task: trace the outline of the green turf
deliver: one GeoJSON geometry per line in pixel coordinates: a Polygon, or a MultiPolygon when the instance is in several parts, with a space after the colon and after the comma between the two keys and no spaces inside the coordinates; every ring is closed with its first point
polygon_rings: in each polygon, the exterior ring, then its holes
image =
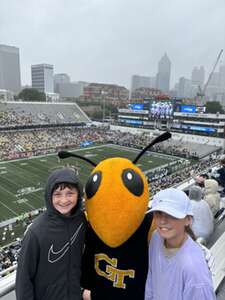
{"type": "MultiPolygon", "coordinates": [[[[50,171],[58,167],[69,164],[78,167],[81,180],[84,184],[92,168],[90,165],[83,161],[75,159],[65,159],[60,162],[56,154],[53,155],[37,157],[30,159],[21,159],[16,161],[4,162],[0,162],[0,222],[11,218],[19,216],[24,213],[31,211],[44,205],[43,194],[46,179],[50,171]]],[[[105,158],[119,156],[128,158],[133,160],[139,152],[131,149],[125,149],[118,146],[98,146],[90,148],[81,149],[75,152],[90,159],[97,163],[105,158]]],[[[175,159],[174,157],[163,156],[158,154],[146,153],[138,162],[138,166],[144,171],[166,164],[175,159]]]]}

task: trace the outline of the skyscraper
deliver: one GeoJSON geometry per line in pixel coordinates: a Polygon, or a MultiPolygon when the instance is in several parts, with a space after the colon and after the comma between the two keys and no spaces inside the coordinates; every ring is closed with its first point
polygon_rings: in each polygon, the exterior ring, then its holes
{"type": "Polygon", "coordinates": [[[4,45],[0,45],[0,89],[3,89],[11,91],[15,93],[19,92],[21,88],[21,84],[20,65],[19,52],[19,48],[11,46],[4,45]]]}
{"type": "Polygon", "coordinates": [[[69,83],[70,83],[70,76],[68,74],[64,73],[58,73],[60,74],[55,74],[54,77],[54,84],[69,83]]]}
{"type": "Polygon", "coordinates": [[[160,60],[158,64],[158,71],[156,81],[156,87],[164,92],[169,92],[170,86],[170,81],[171,67],[171,63],[166,53],[165,53],[163,57],[160,60]]]}
{"type": "Polygon", "coordinates": [[[135,91],[138,88],[144,88],[142,87],[149,88],[150,86],[150,77],[147,76],[133,75],[131,81],[131,92],[135,91]]]}
{"type": "Polygon", "coordinates": [[[203,66],[199,67],[201,68],[195,67],[193,69],[191,79],[193,85],[195,85],[203,87],[204,82],[205,78],[205,71],[203,66]]]}
{"type": "Polygon", "coordinates": [[[192,88],[191,87],[191,80],[184,77],[180,77],[178,85],[178,97],[186,98],[191,97],[192,88]]]}
{"type": "Polygon", "coordinates": [[[35,65],[32,65],[31,67],[32,87],[35,88],[41,92],[48,93],[53,93],[54,91],[53,69],[53,65],[47,64],[39,64],[35,65]]]}
{"type": "Polygon", "coordinates": [[[220,91],[224,93],[225,91],[225,65],[221,65],[219,71],[219,83],[220,91]]]}

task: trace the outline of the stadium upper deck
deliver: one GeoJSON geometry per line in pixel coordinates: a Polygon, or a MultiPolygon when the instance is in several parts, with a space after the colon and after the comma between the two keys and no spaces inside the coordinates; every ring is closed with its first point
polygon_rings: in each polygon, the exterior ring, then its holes
{"type": "Polygon", "coordinates": [[[153,99],[142,99],[142,103],[129,104],[127,108],[118,109],[118,116],[117,120],[119,124],[127,126],[138,127],[143,128],[164,130],[169,129],[173,132],[192,135],[193,134],[201,136],[215,137],[220,139],[225,137],[225,114],[208,114],[204,113],[204,107],[197,107],[194,105],[189,105],[177,104],[175,99],[172,99],[160,101],[153,99]]]}
{"type": "Polygon", "coordinates": [[[0,102],[0,128],[4,128],[14,126],[31,126],[35,125],[66,124],[71,124],[88,123],[91,121],[88,117],[80,108],[76,103],[56,103],[34,102],[0,102]]]}

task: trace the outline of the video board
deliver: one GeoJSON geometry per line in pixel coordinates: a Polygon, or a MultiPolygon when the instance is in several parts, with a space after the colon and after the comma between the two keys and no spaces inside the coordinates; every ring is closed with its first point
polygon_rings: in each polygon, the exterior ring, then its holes
{"type": "Polygon", "coordinates": [[[196,106],[194,105],[180,105],[180,112],[187,113],[196,113],[196,106]]]}
{"type": "Polygon", "coordinates": [[[150,100],[149,103],[149,114],[151,118],[156,119],[169,119],[173,118],[174,109],[173,106],[173,100],[150,100]]]}
{"type": "Polygon", "coordinates": [[[216,133],[218,129],[210,127],[205,127],[198,125],[193,125],[177,123],[174,123],[173,125],[173,129],[174,128],[180,129],[185,132],[186,130],[191,131],[203,132],[209,134],[209,135],[212,134],[212,135],[216,133]]]}
{"type": "Polygon", "coordinates": [[[206,109],[206,107],[204,106],[187,105],[185,104],[179,104],[177,105],[176,106],[176,110],[177,112],[188,113],[192,114],[195,113],[205,113],[206,109]]]}
{"type": "Polygon", "coordinates": [[[137,111],[142,110],[144,110],[144,103],[131,103],[133,104],[128,104],[129,109],[137,111]]]}

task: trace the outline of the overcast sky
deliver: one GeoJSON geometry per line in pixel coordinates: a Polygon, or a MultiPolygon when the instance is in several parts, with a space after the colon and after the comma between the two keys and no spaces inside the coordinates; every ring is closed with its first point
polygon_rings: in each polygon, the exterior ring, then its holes
{"type": "MultiPolygon", "coordinates": [[[[166,51],[172,63],[172,86],[180,76],[190,77],[193,66],[205,65],[207,75],[213,65],[220,50],[225,48],[225,0],[63,0],[0,0],[0,44],[14,45],[20,48],[22,84],[30,84],[30,64],[47,63],[54,64],[54,73],[68,73],[73,81],[103,82],[120,84],[130,88],[131,74],[147,75],[152,76],[156,74],[158,61],[166,51]]],[[[225,52],[220,63],[225,63],[225,52]]]]}

